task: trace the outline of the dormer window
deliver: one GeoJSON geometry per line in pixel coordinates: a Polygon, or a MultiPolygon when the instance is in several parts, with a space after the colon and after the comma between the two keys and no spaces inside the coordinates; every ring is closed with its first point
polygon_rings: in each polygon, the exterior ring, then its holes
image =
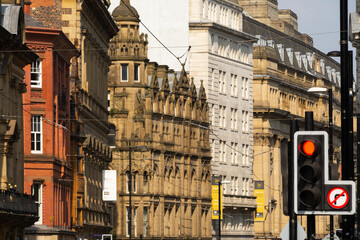
{"type": "Polygon", "coordinates": [[[36,60],[38,61],[32,62],[31,67],[31,87],[36,88],[41,88],[42,86],[42,62],[40,60],[36,60]]]}
{"type": "Polygon", "coordinates": [[[128,82],[128,65],[126,64],[121,64],[121,82],[128,82]]]}

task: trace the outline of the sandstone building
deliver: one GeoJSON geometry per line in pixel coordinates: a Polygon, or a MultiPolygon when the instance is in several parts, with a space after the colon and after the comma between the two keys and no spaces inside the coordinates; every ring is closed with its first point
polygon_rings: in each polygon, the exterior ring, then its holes
{"type": "MultiPolygon", "coordinates": [[[[252,46],[256,40],[254,36],[243,31],[243,10],[236,0],[168,0],[166,5],[162,0],[145,1],[141,0],[132,0],[133,4],[139,11],[144,22],[151,30],[158,37],[178,56],[183,55],[191,45],[186,63],[190,73],[195,79],[195,84],[199,84],[200,79],[204,80],[203,84],[208,97],[211,128],[210,142],[212,151],[212,170],[213,176],[220,176],[223,180],[232,182],[223,186],[224,200],[224,213],[221,233],[223,238],[230,239],[250,239],[254,237],[253,218],[256,207],[256,201],[253,188],[254,181],[253,170],[253,90],[252,75],[253,71],[252,46]],[[146,11],[152,6],[153,11],[146,11]]],[[[152,41],[149,45],[149,57],[161,63],[166,63],[175,70],[179,69],[180,65],[175,57],[169,54],[155,39],[148,37],[152,41]]],[[[213,223],[213,239],[218,236],[218,224],[216,219],[213,223]]]]}
{"type": "Polygon", "coordinates": [[[31,15],[46,26],[62,30],[65,34],[81,53],[80,57],[72,59],[70,78],[71,82],[71,106],[70,119],[71,145],[70,154],[72,166],[72,188],[71,219],[72,227],[77,233],[79,238],[92,239],[97,235],[109,232],[112,228],[110,215],[111,211],[109,204],[103,202],[101,193],[102,185],[102,170],[107,169],[112,158],[108,142],[108,134],[111,128],[108,122],[107,99],[107,78],[110,60],[107,54],[109,40],[117,33],[118,29],[107,9],[109,2],[104,0],[59,0],[47,0],[45,1],[33,1],[31,8],[31,15]]]}
{"type": "Polygon", "coordinates": [[[117,128],[116,141],[117,147],[113,154],[112,168],[117,170],[117,194],[115,224],[114,234],[117,239],[138,238],[153,239],[211,239],[211,157],[209,139],[209,113],[205,90],[202,84],[197,88],[193,79],[189,78],[183,69],[179,77],[166,67],[147,60],[147,49],[148,45],[147,36],[139,33],[139,16],[135,8],[131,6],[129,0],[123,0],[112,14],[120,29],[119,33],[111,40],[109,54],[113,64],[110,69],[109,78],[109,105],[111,116],[111,121],[117,128]],[[129,192],[132,196],[130,203],[129,192]]]}
{"type": "Polygon", "coordinates": [[[75,232],[71,230],[71,173],[70,150],[70,80],[69,75],[70,59],[78,54],[77,50],[61,30],[48,28],[33,20],[31,16],[25,13],[26,27],[25,33],[27,46],[36,51],[39,58],[25,67],[25,82],[27,86],[27,93],[23,95],[24,111],[24,147],[25,191],[35,196],[38,207],[39,220],[32,226],[26,229],[27,239],[41,239],[45,236],[54,239],[75,239],[75,232]]]}
{"type": "Polygon", "coordinates": [[[0,34],[0,123],[0,211],[0,239],[8,240],[17,239],[24,240],[24,228],[32,225],[38,220],[37,207],[34,198],[29,195],[31,193],[24,194],[24,146],[22,96],[26,91],[26,85],[24,81],[24,72],[23,67],[39,58],[36,54],[24,45],[24,20],[23,1],[18,1],[4,0],[0,2],[1,13],[0,34]]]}
{"type": "MultiPolygon", "coordinates": [[[[298,119],[300,123],[300,130],[304,130],[304,121],[305,111],[314,111],[315,130],[324,130],[328,129],[328,96],[324,94],[312,93],[306,91],[312,87],[320,87],[331,88],[333,92],[334,142],[336,163],[340,163],[339,158],[340,132],[340,68],[338,63],[312,46],[312,38],[297,31],[297,15],[290,10],[278,10],[277,0],[259,0],[256,5],[250,0],[239,0],[239,3],[251,17],[244,17],[244,32],[257,36],[258,40],[253,47],[253,56],[254,72],[253,76],[254,110],[254,178],[263,184],[264,192],[263,210],[256,212],[255,225],[256,238],[265,239],[272,239],[279,238],[280,233],[288,221],[288,217],[283,215],[283,205],[282,198],[285,193],[282,189],[284,183],[283,178],[282,162],[287,162],[287,146],[289,139],[290,119],[298,119]]],[[[322,238],[329,233],[329,217],[317,217],[316,226],[316,238],[322,238]]],[[[306,228],[306,217],[299,216],[298,220],[306,228]]]]}

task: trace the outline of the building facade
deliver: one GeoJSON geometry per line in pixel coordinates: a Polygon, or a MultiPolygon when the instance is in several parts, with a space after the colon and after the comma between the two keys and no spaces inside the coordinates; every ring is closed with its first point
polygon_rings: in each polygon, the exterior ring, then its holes
{"type": "MultiPolygon", "coordinates": [[[[259,187],[263,192],[264,201],[257,203],[263,207],[257,210],[255,220],[255,237],[261,239],[278,239],[289,218],[283,214],[285,204],[282,198],[288,193],[284,188],[287,183],[286,175],[287,150],[290,137],[290,119],[298,119],[300,130],[304,130],[304,119],[306,110],[314,113],[315,130],[327,130],[329,114],[328,108],[329,100],[328,95],[308,92],[311,87],[324,87],[333,90],[333,101],[334,147],[335,151],[333,163],[340,165],[340,126],[341,122],[340,103],[340,67],[337,62],[313,47],[311,36],[297,32],[297,15],[290,10],[278,10],[277,1],[271,0],[262,0],[255,6],[252,0],[239,0],[240,4],[251,17],[244,17],[244,32],[257,36],[258,40],[253,47],[253,55],[254,73],[253,77],[254,109],[254,175],[259,187]]],[[[316,216],[316,238],[322,238],[329,233],[330,226],[329,217],[322,217],[316,216]]],[[[306,216],[299,217],[298,221],[306,228],[306,216]]]]}
{"type": "Polygon", "coordinates": [[[54,239],[75,239],[75,232],[71,230],[71,173],[70,150],[70,80],[69,75],[70,59],[78,54],[76,49],[61,30],[47,28],[33,20],[30,15],[25,14],[26,24],[26,29],[25,33],[27,46],[37,52],[38,59],[25,67],[25,82],[27,86],[27,93],[23,95],[24,111],[24,140],[25,144],[24,148],[25,190],[35,196],[38,206],[39,219],[33,226],[26,229],[27,239],[41,239],[45,236],[54,239]]]}
{"type": "Polygon", "coordinates": [[[96,0],[66,1],[49,0],[51,1],[34,1],[31,6],[31,14],[35,19],[52,28],[61,29],[81,53],[80,57],[72,59],[70,71],[71,87],[71,96],[70,129],[71,137],[70,158],[72,170],[72,188],[71,219],[72,227],[77,233],[77,238],[90,239],[97,239],[96,235],[107,233],[111,230],[111,210],[109,204],[103,202],[101,193],[102,187],[102,170],[107,169],[112,158],[108,142],[108,135],[111,127],[108,122],[107,99],[107,79],[110,62],[107,52],[109,40],[117,33],[118,29],[107,9],[109,2],[96,0]]]}
{"type": "MultiPolygon", "coordinates": [[[[138,0],[132,0],[133,4],[139,11],[145,23],[151,30],[175,55],[180,56],[187,52],[189,45],[188,59],[180,58],[188,67],[190,73],[195,79],[195,84],[200,84],[199,80],[203,79],[203,85],[206,90],[210,111],[211,134],[210,141],[212,152],[212,172],[214,176],[219,176],[224,180],[232,183],[223,185],[224,197],[224,217],[222,225],[222,237],[228,239],[245,239],[254,237],[253,222],[253,217],[256,206],[253,187],[254,176],[252,172],[253,160],[253,101],[252,74],[253,70],[252,53],[252,46],[255,41],[255,37],[243,31],[243,10],[236,0],[216,0],[212,1],[192,0],[180,1],[172,0],[165,3],[161,0],[150,1],[138,0]],[[147,11],[151,6],[155,13],[147,11]]],[[[157,41],[150,36],[149,51],[149,57],[161,63],[168,63],[171,68],[178,70],[180,65],[177,59],[160,46],[157,41]]],[[[214,239],[218,234],[218,223],[214,220],[213,231],[214,239]]]]}
{"type": "Polygon", "coordinates": [[[2,11],[0,14],[5,14],[1,16],[0,33],[0,97],[0,193],[0,239],[8,240],[15,239],[24,239],[24,228],[32,225],[38,220],[35,200],[29,193],[24,195],[24,148],[22,94],[26,92],[26,85],[24,81],[24,72],[23,67],[28,64],[37,59],[37,55],[24,45],[24,22],[23,1],[3,1],[0,5],[2,11]]]}
{"type": "Polygon", "coordinates": [[[116,141],[117,147],[113,154],[112,168],[117,170],[117,194],[115,224],[114,234],[116,239],[196,239],[211,239],[211,158],[209,138],[209,117],[206,95],[203,85],[197,90],[194,80],[189,78],[183,69],[179,77],[171,72],[167,66],[148,61],[147,54],[148,40],[146,35],[139,33],[139,16],[135,8],[131,6],[129,0],[123,0],[112,14],[120,29],[118,35],[113,38],[110,44],[109,54],[113,64],[110,68],[109,79],[109,106],[111,114],[111,122],[115,125],[117,130],[116,141]]]}

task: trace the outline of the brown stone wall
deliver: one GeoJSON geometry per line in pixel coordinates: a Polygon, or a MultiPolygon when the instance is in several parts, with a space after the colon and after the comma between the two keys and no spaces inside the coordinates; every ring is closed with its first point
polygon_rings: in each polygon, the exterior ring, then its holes
{"type": "Polygon", "coordinates": [[[33,1],[30,7],[30,12],[33,17],[38,21],[42,22],[46,27],[52,28],[61,29],[62,27],[63,22],[61,21],[62,17],[62,12],[67,12],[70,10],[64,10],[61,8],[62,4],[62,0],[36,0],[38,1],[33,1]]]}

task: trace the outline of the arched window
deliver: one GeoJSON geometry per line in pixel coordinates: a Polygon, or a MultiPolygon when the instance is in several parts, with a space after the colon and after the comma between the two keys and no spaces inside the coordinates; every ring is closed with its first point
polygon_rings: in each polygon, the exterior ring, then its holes
{"type": "Polygon", "coordinates": [[[143,175],[143,192],[146,193],[149,191],[149,185],[148,183],[149,179],[148,179],[149,177],[147,172],[145,171],[143,175]]]}

